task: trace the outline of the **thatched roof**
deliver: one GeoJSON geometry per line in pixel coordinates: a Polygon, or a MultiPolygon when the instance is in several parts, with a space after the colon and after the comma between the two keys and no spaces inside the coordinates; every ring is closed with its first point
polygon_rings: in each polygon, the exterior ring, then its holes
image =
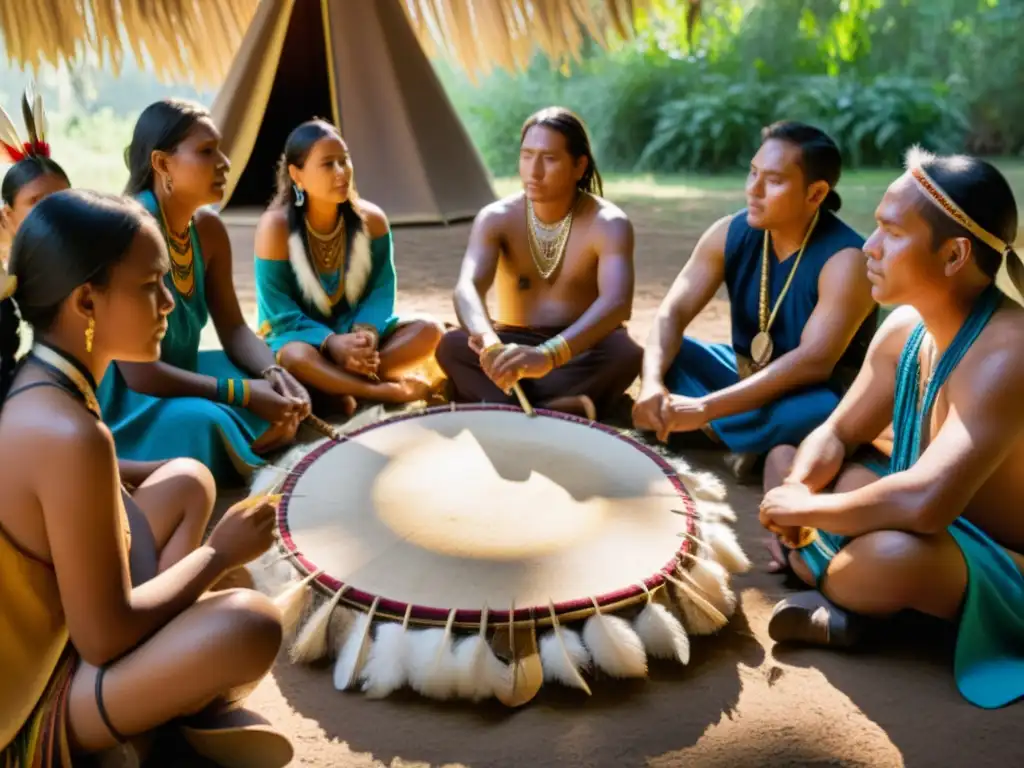
{"type": "MultiPolygon", "coordinates": [[[[0,0],[0,36],[11,64],[37,71],[41,66],[80,61],[88,50],[105,55],[116,71],[128,54],[166,81],[190,82],[198,86],[220,86],[260,0],[0,0]]],[[[486,73],[496,66],[512,70],[524,66],[537,47],[555,62],[562,62],[578,55],[585,33],[605,45],[610,32],[619,38],[629,38],[636,13],[649,7],[653,0],[393,0],[401,3],[428,56],[444,54],[470,73],[486,73]]],[[[372,0],[322,0],[332,2],[368,2],[372,0]]]]}

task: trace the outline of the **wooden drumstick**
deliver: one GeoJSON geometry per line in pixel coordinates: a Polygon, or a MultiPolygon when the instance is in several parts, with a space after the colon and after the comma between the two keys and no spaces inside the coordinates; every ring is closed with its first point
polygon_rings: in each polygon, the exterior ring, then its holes
{"type": "Polygon", "coordinates": [[[534,410],[525,396],[519,383],[517,381],[512,388],[518,399],[523,410],[530,416],[534,416],[535,414],[534,410]]]}

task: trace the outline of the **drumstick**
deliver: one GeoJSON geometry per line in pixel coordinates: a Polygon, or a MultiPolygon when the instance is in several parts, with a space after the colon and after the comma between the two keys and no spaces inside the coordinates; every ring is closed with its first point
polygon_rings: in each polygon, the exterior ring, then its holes
{"type": "Polygon", "coordinates": [[[519,383],[517,381],[512,388],[518,399],[523,410],[530,416],[534,416],[535,413],[531,405],[525,396],[519,383]]]}
{"type": "Polygon", "coordinates": [[[306,424],[315,430],[336,441],[340,440],[341,436],[337,429],[314,414],[310,413],[304,420],[306,424]]]}

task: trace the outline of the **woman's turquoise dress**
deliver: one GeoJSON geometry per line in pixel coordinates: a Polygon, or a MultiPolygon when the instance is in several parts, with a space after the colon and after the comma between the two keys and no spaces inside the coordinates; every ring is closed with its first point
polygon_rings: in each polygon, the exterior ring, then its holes
{"type": "Polygon", "coordinates": [[[395,312],[397,285],[391,230],[371,240],[363,230],[355,233],[342,267],[333,273],[323,274],[313,267],[298,236],[293,234],[289,241],[289,260],[269,260],[255,255],[255,284],[260,332],[276,355],[289,342],[302,342],[318,348],[329,335],[350,333],[357,325],[373,326],[382,341],[398,326],[399,320],[395,312]]]}
{"type": "MultiPolygon", "coordinates": [[[[131,390],[115,362],[110,366],[100,383],[97,394],[105,422],[113,432],[118,458],[143,461],[188,457],[198,460],[209,468],[218,482],[244,478],[265,461],[251,450],[252,443],[270,427],[269,423],[245,409],[198,397],[156,397],[131,390]]],[[[176,305],[168,317],[168,329],[161,346],[161,362],[188,371],[217,378],[252,379],[252,375],[237,368],[222,350],[199,350],[201,332],[208,320],[208,309],[205,299],[205,267],[199,239],[193,226],[194,291],[188,298],[179,293],[169,273],[164,279],[174,298],[176,305]]],[[[139,195],[140,202],[161,222],[156,201],[151,192],[139,195]]]]}

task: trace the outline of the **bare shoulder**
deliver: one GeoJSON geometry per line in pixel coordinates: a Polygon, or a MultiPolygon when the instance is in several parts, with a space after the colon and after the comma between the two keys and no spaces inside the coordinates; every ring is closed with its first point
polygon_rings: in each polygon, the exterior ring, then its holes
{"type": "Polygon", "coordinates": [[[913,330],[921,321],[920,314],[911,306],[898,306],[889,314],[876,331],[873,337],[867,354],[869,359],[877,359],[881,357],[897,361],[913,330]]]}
{"type": "Polygon", "coordinates": [[[627,214],[621,208],[604,198],[593,195],[589,195],[590,203],[593,207],[592,224],[596,231],[605,241],[618,242],[631,239],[633,235],[633,225],[627,214]]]}
{"type": "Polygon", "coordinates": [[[227,239],[227,229],[220,215],[214,209],[207,207],[199,209],[194,216],[194,221],[197,233],[204,242],[208,238],[222,238],[227,239]]]}
{"type": "Polygon", "coordinates": [[[848,247],[840,250],[829,257],[822,268],[818,280],[820,293],[826,292],[834,296],[838,292],[842,298],[870,301],[871,284],[868,279],[864,253],[860,248],[848,247]]]}
{"type": "Polygon", "coordinates": [[[286,209],[279,207],[269,209],[262,214],[257,224],[255,235],[255,252],[257,258],[270,261],[283,261],[288,259],[288,249],[289,227],[286,209]]]}
{"type": "Polygon", "coordinates": [[[12,437],[18,441],[18,460],[27,469],[37,466],[50,468],[87,465],[94,470],[113,466],[113,439],[109,429],[67,394],[54,387],[38,387],[19,396],[18,407],[6,407],[4,415],[5,437],[12,437]]]}
{"type": "Polygon", "coordinates": [[[495,201],[484,206],[477,214],[474,219],[474,229],[493,235],[504,235],[513,222],[517,220],[525,222],[525,198],[520,192],[495,201]]]}
{"type": "Polygon", "coordinates": [[[1004,299],[1004,303],[991,319],[973,347],[965,356],[964,365],[957,367],[967,372],[972,389],[1002,382],[1017,391],[1024,387],[1024,308],[1009,299],[1004,299]]]}
{"type": "Polygon", "coordinates": [[[389,222],[385,213],[382,208],[371,202],[360,198],[358,205],[359,210],[365,220],[369,236],[373,239],[386,235],[389,230],[389,222]]]}

